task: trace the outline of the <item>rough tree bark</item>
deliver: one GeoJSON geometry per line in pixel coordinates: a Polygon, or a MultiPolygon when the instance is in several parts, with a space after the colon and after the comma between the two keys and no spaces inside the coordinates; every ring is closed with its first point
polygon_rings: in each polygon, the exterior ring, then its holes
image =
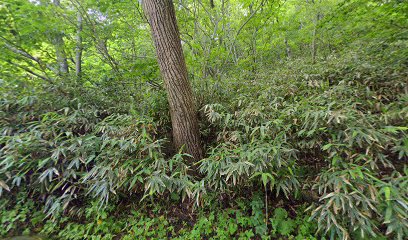
{"type": "Polygon", "coordinates": [[[177,149],[183,146],[186,153],[191,154],[196,161],[203,157],[198,125],[198,121],[194,104],[193,93],[188,78],[186,65],[182,49],[179,31],[178,29],[174,6],[171,0],[143,0],[142,4],[150,24],[160,69],[165,85],[167,91],[171,117],[174,144],[177,149]]]}

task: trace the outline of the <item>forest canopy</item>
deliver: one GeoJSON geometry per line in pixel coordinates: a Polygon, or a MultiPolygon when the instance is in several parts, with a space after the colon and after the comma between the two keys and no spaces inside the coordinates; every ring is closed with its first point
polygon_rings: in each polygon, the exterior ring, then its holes
{"type": "Polygon", "coordinates": [[[0,6],[0,239],[22,235],[54,239],[390,239],[408,239],[408,2],[403,0],[123,0],[3,0],[0,6]]]}

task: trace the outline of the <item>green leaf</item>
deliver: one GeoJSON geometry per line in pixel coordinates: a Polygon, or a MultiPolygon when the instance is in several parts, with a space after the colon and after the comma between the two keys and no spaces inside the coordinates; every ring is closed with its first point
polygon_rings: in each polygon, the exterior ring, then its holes
{"type": "Polygon", "coordinates": [[[327,144],[323,146],[322,149],[322,150],[326,151],[325,150],[329,149],[332,145],[333,144],[327,144]]]}
{"type": "Polygon", "coordinates": [[[391,218],[392,216],[392,211],[393,213],[392,208],[393,207],[389,206],[386,208],[386,211],[384,219],[384,223],[390,223],[391,218]]]}
{"type": "Polygon", "coordinates": [[[0,187],[8,191],[10,191],[10,189],[8,185],[2,180],[0,180],[0,187]]]}
{"type": "Polygon", "coordinates": [[[391,191],[390,187],[384,187],[384,194],[387,201],[391,200],[390,199],[391,193],[391,191]]]}

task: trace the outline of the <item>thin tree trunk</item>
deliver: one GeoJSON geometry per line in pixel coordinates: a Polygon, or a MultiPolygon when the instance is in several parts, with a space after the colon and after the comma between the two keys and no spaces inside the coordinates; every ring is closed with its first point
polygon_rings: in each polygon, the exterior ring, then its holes
{"type": "Polygon", "coordinates": [[[316,44],[316,40],[317,22],[315,22],[313,31],[311,51],[312,51],[312,63],[314,64],[316,61],[316,51],[317,53],[316,44]]]}
{"type": "Polygon", "coordinates": [[[257,70],[257,31],[260,29],[256,28],[253,33],[251,41],[252,55],[252,79],[255,79],[255,77],[257,70]]]}
{"type": "Polygon", "coordinates": [[[221,13],[222,29],[222,33],[219,37],[219,41],[220,49],[223,45],[223,39],[225,35],[225,0],[222,0],[221,5],[221,13]]]}
{"type": "MultiPolygon", "coordinates": [[[[59,66],[59,74],[64,75],[66,75],[69,71],[67,59],[66,54],[64,50],[64,46],[63,33],[59,32],[55,35],[54,39],[54,43],[56,54],[57,62],[59,66]]],[[[54,6],[59,7],[60,5],[60,0],[53,0],[53,2],[54,6]]]]}
{"type": "Polygon", "coordinates": [[[110,65],[113,71],[117,74],[121,75],[119,67],[119,62],[116,61],[109,52],[107,45],[107,38],[102,38],[98,33],[96,26],[97,25],[96,21],[91,18],[87,12],[87,10],[82,6],[81,5],[81,1],[76,1],[79,6],[83,19],[83,23],[85,20],[85,22],[92,32],[91,37],[95,44],[95,46],[98,52],[102,57],[105,62],[110,65]]]}
{"type": "Polygon", "coordinates": [[[76,76],[78,80],[81,78],[82,70],[82,49],[83,51],[82,42],[82,35],[81,37],[82,29],[82,16],[80,12],[78,10],[77,17],[77,32],[76,55],[75,59],[76,69],[76,76]]]}
{"type": "Polygon", "coordinates": [[[291,57],[291,50],[289,45],[288,42],[287,38],[285,37],[284,41],[286,49],[286,53],[287,59],[289,59],[290,61],[291,57]]]}
{"type": "MultiPolygon", "coordinates": [[[[317,43],[316,45],[317,39],[317,26],[320,19],[320,12],[318,12],[314,20],[314,26],[312,40],[312,50],[311,48],[312,54],[312,62],[313,64],[316,63],[317,47],[317,43]]],[[[313,0],[311,1],[314,6],[315,2],[315,1],[313,0]]]]}
{"type": "Polygon", "coordinates": [[[214,0],[210,0],[210,4],[211,8],[214,8],[215,7],[214,0]]]}
{"type": "Polygon", "coordinates": [[[198,121],[194,104],[193,93],[189,82],[185,60],[183,54],[180,37],[175,14],[174,6],[171,0],[143,0],[143,6],[150,24],[157,55],[159,65],[164,81],[168,96],[173,132],[173,138],[175,146],[178,149],[184,146],[185,152],[192,155],[196,161],[203,157],[199,133],[198,121]]]}

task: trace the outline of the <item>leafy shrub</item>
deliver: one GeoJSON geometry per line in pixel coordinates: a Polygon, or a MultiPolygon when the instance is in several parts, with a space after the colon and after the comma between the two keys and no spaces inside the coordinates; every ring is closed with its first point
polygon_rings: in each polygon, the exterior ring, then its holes
{"type": "MultiPolygon", "coordinates": [[[[256,196],[251,200],[239,200],[237,208],[230,208],[222,209],[214,207],[200,211],[194,222],[177,219],[172,216],[160,213],[161,209],[157,206],[152,209],[150,204],[143,204],[143,208],[136,210],[133,205],[110,205],[105,208],[101,209],[97,200],[84,206],[83,214],[79,216],[60,216],[52,220],[44,220],[45,214],[39,211],[39,205],[30,200],[23,193],[16,197],[18,204],[11,206],[7,200],[0,200],[0,206],[6,206],[0,219],[2,230],[0,236],[5,237],[15,234],[34,234],[46,237],[72,240],[85,238],[90,239],[149,239],[153,238],[192,239],[198,238],[219,239],[245,239],[257,237],[268,238],[269,232],[267,231],[263,209],[264,204],[260,196],[256,196]],[[129,211],[125,211],[121,208],[133,209],[129,211]],[[155,213],[155,217],[150,216],[155,213]]],[[[307,216],[301,214],[292,219],[283,208],[276,208],[275,213],[270,219],[272,227],[272,237],[286,237],[300,239],[313,239],[313,223],[308,222],[307,216]],[[291,223],[291,228],[286,227],[286,223],[291,223]]]]}
{"type": "Polygon", "coordinates": [[[407,197],[405,189],[399,188],[404,184],[406,177],[405,168],[407,157],[407,96],[401,81],[406,73],[402,71],[388,75],[389,67],[376,65],[360,59],[363,64],[337,63],[337,72],[322,70],[318,66],[306,71],[303,63],[301,69],[304,73],[288,74],[280,68],[277,79],[271,74],[255,83],[251,82],[241,84],[252,84],[252,90],[247,92],[245,87],[234,97],[223,104],[215,103],[204,106],[203,111],[210,125],[210,132],[217,132],[217,143],[212,148],[209,157],[200,162],[200,172],[205,175],[209,186],[217,190],[234,192],[236,186],[249,186],[253,183],[267,185],[278,194],[282,192],[289,198],[297,197],[294,193],[317,190],[319,201],[311,206],[312,218],[317,220],[319,227],[318,232],[333,238],[337,236],[346,239],[356,235],[362,237],[382,235],[380,232],[402,240],[407,234],[406,214],[407,210],[407,197]],[[391,198],[391,188],[395,195],[391,198]],[[253,91],[259,87],[262,91],[253,91]],[[322,73],[317,75],[310,71],[322,73]],[[387,230],[382,232],[384,226],[387,230]]]}
{"type": "MultiPolygon", "coordinates": [[[[161,145],[164,140],[156,140],[154,135],[156,130],[152,122],[147,119],[138,119],[130,115],[116,114],[104,116],[108,113],[101,112],[94,109],[79,105],[75,107],[67,107],[59,110],[31,116],[29,120],[20,122],[22,126],[15,123],[28,117],[19,113],[2,123],[2,134],[0,141],[2,146],[1,165],[1,183],[0,190],[8,190],[24,185],[34,195],[39,195],[46,199],[46,206],[50,214],[61,209],[65,209],[71,201],[81,198],[86,195],[99,199],[100,203],[107,203],[110,197],[124,192],[134,193],[142,191],[145,178],[153,172],[153,166],[164,156],[161,152],[161,145]]],[[[29,105],[16,105],[17,108],[29,108],[29,105]]],[[[2,104],[3,109],[7,108],[10,104],[2,104]]]]}
{"type": "MultiPolygon", "coordinates": [[[[185,160],[188,156],[180,152],[171,157],[167,156],[165,135],[162,131],[168,121],[165,117],[154,120],[135,110],[128,114],[103,110],[71,100],[59,108],[45,107],[34,96],[16,100],[2,99],[0,109],[1,118],[0,193],[13,197],[17,188],[28,190],[30,197],[44,201],[48,215],[57,216],[63,210],[70,214],[84,211],[81,207],[96,200],[93,205],[107,208],[134,195],[134,200],[156,200],[169,198],[178,203],[182,202],[190,208],[208,206],[213,196],[218,201],[237,198],[250,192],[259,194],[263,190],[264,201],[259,195],[251,203],[250,217],[240,217],[238,212],[211,215],[198,219],[191,233],[193,237],[236,238],[248,238],[267,235],[313,239],[311,232],[332,238],[350,239],[383,236],[403,240],[407,235],[407,173],[406,162],[408,155],[407,135],[408,99],[401,80],[407,75],[404,69],[381,66],[379,59],[367,60],[351,52],[349,58],[339,63],[337,58],[330,59],[323,65],[305,65],[283,68],[277,72],[266,72],[248,81],[240,79],[222,82],[210,96],[203,96],[202,101],[214,100],[201,108],[201,131],[207,141],[207,157],[193,165],[185,160]],[[292,201],[309,201],[310,220],[291,218],[286,210],[270,210],[271,202],[282,198],[292,201]],[[317,229],[309,224],[314,221],[318,224],[317,229]]],[[[87,231],[77,223],[67,224],[66,233],[71,232],[101,236],[109,233],[92,220],[87,231]]],[[[132,230],[136,235],[164,237],[175,229],[163,230],[159,235],[137,228],[132,230]]],[[[157,220],[145,219],[150,225],[157,220]]],[[[155,106],[160,109],[166,106],[155,106]]],[[[171,226],[160,226],[164,229],[171,226]]]]}

